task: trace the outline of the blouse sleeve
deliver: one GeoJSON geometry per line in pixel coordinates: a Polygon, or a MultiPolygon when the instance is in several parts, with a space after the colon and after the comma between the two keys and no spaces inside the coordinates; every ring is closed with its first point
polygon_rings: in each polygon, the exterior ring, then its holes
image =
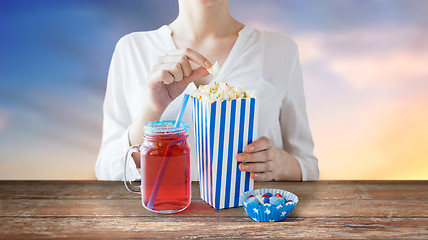
{"type": "Polygon", "coordinates": [[[280,120],[283,142],[283,148],[297,159],[301,168],[303,181],[313,180],[317,180],[319,177],[318,161],[313,152],[314,145],[309,126],[306,110],[306,106],[304,94],[302,72],[299,60],[297,45],[293,44],[292,61],[286,97],[283,101],[280,113],[280,120]]]}
{"type": "MultiPolygon", "coordinates": [[[[114,52],[112,58],[108,75],[106,93],[103,108],[103,128],[102,141],[95,167],[96,176],[98,180],[122,180],[124,175],[124,157],[129,147],[128,132],[131,121],[126,101],[125,86],[124,56],[123,55],[124,41],[123,37],[117,44],[114,52]]],[[[140,178],[134,161],[130,161],[130,168],[127,174],[130,180],[135,180],[140,178]]]]}

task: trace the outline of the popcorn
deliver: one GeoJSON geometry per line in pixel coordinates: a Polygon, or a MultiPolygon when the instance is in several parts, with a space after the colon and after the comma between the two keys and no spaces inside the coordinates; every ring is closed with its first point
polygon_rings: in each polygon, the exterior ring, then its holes
{"type": "Polygon", "coordinates": [[[216,77],[218,74],[220,70],[220,68],[218,62],[216,61],[211,67],[206,70],[213,76],[216,77]]]}
{"type": "Polygon", "coordinates": [[[208,85],[200,85],[199,88],[192,93],[192,96],[202,101],[212,103],[210,102],[228,100],[230,101],[235,99],[244,98],[257,98],[257,93],[254,91],[246,91],[242,85],[231,86],[226,83],[221,82],[219,83],[215,82],[208,85]]]}

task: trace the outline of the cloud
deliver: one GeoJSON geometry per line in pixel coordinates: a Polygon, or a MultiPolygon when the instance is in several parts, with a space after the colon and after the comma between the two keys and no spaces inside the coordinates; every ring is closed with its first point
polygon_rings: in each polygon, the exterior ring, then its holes
{"type": "Polygon", "coordinates": [[[315,144],[315,152],[319,159],[320,170],[322,179],[428,179],[428,163],[426,159],[428,152],[426,145],[428,138],[428,127],[426,123],[428,119],[428,112],[425,108],[428,104],[428,97],[421,93],[400,98],[384,98],[370,104],[363,104],[359,106],[349,106],[342,112],[337,112],[329,116],[322,116],[311,123],[315,144]]]}
{"type": "Polygon", "coordinates": [[[414,82],[427,81],[428,75],[428,43],[422,39],[428,39],[428,31],[424,31],[415,27],[404,26],[384,27],[379,26],[365,29],[355,29],[344,32],[326,33],[315,33],[299,35],[295,38],[300,47],[301,60],[303,65],[308,65],[316,63],[320,64],[329,70],[330,72],[357,89],[382,88],[390,88],[397,87],[414,82]]]}
{"type": "Polygon", "coordinates": [[[400,49],[398,50],[393,50],[387,53],[372,53],[362,54],[359,56],[343,57],[335,61],[330,61],[330,67],[332,71],[348,82],[354,87],[358,89],[375,87],[376,88],[386,87],[385,88],[397,87],[408,84],[415,81],[428,81],[428,52],[411,52],[400,49]]]}
{"type": "Polygon", "coordinates": [[[8,118],[0,113],[0,131],[5,128],[8,121],[8,118]]]}
{"type": "MultiPolygon", "coordinates": [[[[24,92],[9,93],[0,89],[0,93],[4,101],[9,104],[7,109],[8,113],[13,114],[14,120],[10,122],[7,127],[8,132],[0,136],[0,143],[6,141],[11,135],[20,134],[24,138],[28,137],[32,134],[36,134],[40,137],[48,141],[58,141],[71,146],[94,151],[98,150],[99,144],[101,139],[102,111],[102,99],[97,98],[96,95],[83,89],[67,86],[67,92],[62,91],[58,91],[34,89],[31,94],[24,92]]],[[[0,111],[0,118],[3,114],[0,111]]]]}
{"type": "Polygon", "coordinates": [[[428,153],[425,146],[428,139],[428,130],[426,126],[428,119],[428,96],[425,96],[428,86],[428,42],[420,40],[428,38],[428,31],[409,26],[381,27],[350,29],[344,32],[323,33],[319,32],[299,34],[295,38],[298,44],[305,77],[305,87],[308,103],[308,113],[315,144],[315,152],[318,157],[322,179],[424,179],[428,177],[426,157],[428,153]]]}
{"type": "Polygon", "coordinates": [[[86,150],[69,145],[56,141],[45,141],[37,136],[33,136],[25,138],[21,138],[19,144],[8,142],[2,144],[7,146],[7,151],[5,155],[3,148],[0,163],[0,180],[60,180],[79,180],[86,179],[95,180],[94,166],[96,159],[96,152],[86,150]],[[9,155],[7,154],[9,151],[14,153],[9,155]]]}
{"type": "Polygon", "coordinates": [[[323,41],[319,35],[317,36],[316,36],[301,35],[294,38],[298,45],[299,49],[299,56],[302,63],[302,64],[306,64],[323,59],[323,54],[327,53],[326,52],[322,47],[322,41],[323,41]]]}
{"type": "Polygon", "coordinates": [[[428,141],[428,110],[425,109],[428,104],[428,96],[421,94],[403,99],[386,102],[380,108],[384,109],[374,124],[376,130],[372,136],[373,147],[379,152],[384,155],[388,162],[379,169],[377,174],[381,177],[386,177],[387,175],[394,176],[398,179],[426,179],[428,176],[428,161],[425,160],[428,155],[428,149],[426,145],[428,141]]]}

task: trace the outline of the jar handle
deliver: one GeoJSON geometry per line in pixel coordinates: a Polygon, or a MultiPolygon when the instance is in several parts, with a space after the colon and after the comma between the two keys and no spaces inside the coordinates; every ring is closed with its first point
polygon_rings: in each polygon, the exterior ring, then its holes
{"type": "Polygon", "coordinates": [[[132,185],[132,182],[128,180],[127,172],[128,168],[128,161],[130,157],[133,161],[133,159],[131,156],[131,154],[135,152],[139,152],[139,145],[132,145],[130,148],[129,147],[125,156],[124,167],[124,182],[125,186],[128,191],[136,193],[140,193],[141,192],[139,187],[137,186],[132,185]]]}

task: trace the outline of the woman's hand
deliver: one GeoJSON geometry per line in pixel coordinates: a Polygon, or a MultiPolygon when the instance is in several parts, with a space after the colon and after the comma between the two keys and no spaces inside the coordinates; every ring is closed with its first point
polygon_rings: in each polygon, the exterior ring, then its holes
{"type": "MultiPolygon", "coordinates": [[[[142,144],[142,130],[145,123],[153,121],[159,120],[167,106],[184,91],[190,83],[208,75],[207,68],[211,67],[212,64],[203,56],[197,52],[189,48],[168,52],[164,55],[159,57],[156,62],[152,67],[148,77],[147,90],[148,98],[145,100],[140,113],[135,121],[131,124],[128,136],[129,141],[129,145],[142,144]],[[190,62],[196,63],[199,67],[195,69],[192,69],[190,62]]],[[[139,157],[135,155],[134,160],[138,168],[139,166],[139,157]]]]}
{"type": "Polygon", "coordinates": [[[296,159],[291,155],[283,150],[274,146],[271,140],[266,137],[262,137],[248,145],[245,153],[241,153],[237,155],[237,160],[241,162],[239,165],[239,170],[250,172],[250,177],[257,181],[269,181],[273,180],[280,181],[290,180],[295,181],[301,181],[302,178],[300,166],[296,159]]]}
{"type": "Polygon", "coordinates": [[[206,58],[194,50],[187,48],[185,49],[181,49],[169,52],[164,55],[159,57],[156,62],[152,67],[148,79],[148,97],[147,101],[154,112],[163,112],[171,102],[183,92],[191,82],[209,75],[206,69],[212,65],[206,58]],[[192,69],[190,62],[191,61],[201,66],[195,69],[192,69]]]}

